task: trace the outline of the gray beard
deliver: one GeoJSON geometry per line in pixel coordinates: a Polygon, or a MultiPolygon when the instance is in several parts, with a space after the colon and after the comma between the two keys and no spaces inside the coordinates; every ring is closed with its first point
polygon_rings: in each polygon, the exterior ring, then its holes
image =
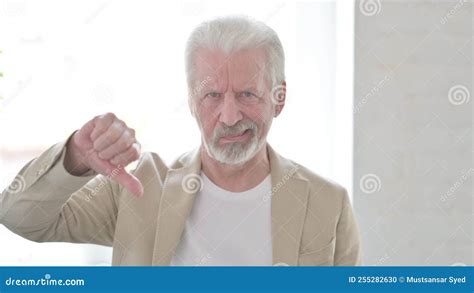
{"type": "Polygon", "coordinates": [[[236,165],[242,164],[248,161],[254,157],[265,143],[265,139],[258,140],[258,127],[253,123],[242,123],[235,126],[224,129],[218,129],[211,139],[211,143],[208,143],[204,137],[203,142],[208,155],[212,158],[223,164],[236,165]],[[224,146],[219,146],[219,139],[224,136],[238,133],[248,128],[251,132],[251,136],[249,142],[237,142],[228,144],[224,146]]]}

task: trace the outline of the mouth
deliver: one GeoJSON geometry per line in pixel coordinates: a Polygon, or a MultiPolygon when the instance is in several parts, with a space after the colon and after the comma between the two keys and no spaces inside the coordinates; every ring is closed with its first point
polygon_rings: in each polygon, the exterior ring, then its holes
{"type": "Polygon", "coordinates": [[[247,140],[250,136],[251,135],[251,131],[252,130],[248,129],[239,134],[226,136],[220,138],[220,141],[225,144],[228,143],[242,142],[247,140]]]}

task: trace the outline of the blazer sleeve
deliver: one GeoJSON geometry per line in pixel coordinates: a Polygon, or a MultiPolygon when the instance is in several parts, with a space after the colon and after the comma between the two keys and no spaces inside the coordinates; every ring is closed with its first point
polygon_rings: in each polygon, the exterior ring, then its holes
{"type": "Polygon", "coordinates": [[[22,168],[13,181],[2,193],[0,199],[0,222],[13,232],[27,239],[38,242],[60,242],[89,243],[112,246],[117,213],[117,206],[114,196],[118,195],[120,191],[117,184],[105,176],[90,171],[83,176],[73,176],[64,167],[64,160],[67,142],[71,138],[72,134],[68,139],[53,146],[39,156],[28,163],[22,168]]]}
{"type": "Polygon", "coordinates": [[[347,192],[344,188],[343,195],[341,213],[338,221],[336,233],[336,248],[335,252],[334,265],[339,266],[358,266],[362,265],[360,237],[359,229],[348,196],[347,192]]]}

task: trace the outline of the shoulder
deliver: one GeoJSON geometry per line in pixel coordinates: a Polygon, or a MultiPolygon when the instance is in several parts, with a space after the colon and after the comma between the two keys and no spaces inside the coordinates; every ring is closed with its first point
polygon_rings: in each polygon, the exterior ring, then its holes
{"type": "Polygon", "coordinates": [[[299,168],[298,169],[299,175],[307,180],[313,192],[313,193],[317,194],[323,192],[332,196],[337,197],[341,197],[345,192],[346,194],[346,189],[341,185],[333,180],[316,173],[304,166],[298,164],[299,168]]]}
{"type": "Polygon", "coordinates": [[[303,165],[288,159],[280,158],[287,161],[286,165],[292,165],[294,172],[293,177],[307,182],[309,201],[308,201],[310,208],[316,206],[332,210],[332,212],[340,211],[348,199],[348,195],[346,189],[341,185],[333,180],[316,173],[303,165]]]}

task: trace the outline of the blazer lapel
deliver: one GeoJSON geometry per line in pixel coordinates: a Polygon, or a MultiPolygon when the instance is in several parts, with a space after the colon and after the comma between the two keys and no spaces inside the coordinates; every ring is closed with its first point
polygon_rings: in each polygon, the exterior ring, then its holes
{"type": "MultiPolygon", "coordinates": [[[[308,181],[297,176],[299,166],[281,157],[267,143],[267,148],[270,162],[272,186],[271,198],[273,265],[288,265],[293,266],[298,264],[299,249],[305,216],[308,197],[308,181]]],[[[168,172],[163,188],[158,215],[152,265],[169,265],[184,229],[186,221],[191,211],[196,194],[200,191],[202,184],[200,176],[201,166],[199,148],[190,157],[190,161],[185,163],[181,168],[175,169],[171,168],[168,172]]]]}
{"type": "Polygon", "coordinates": [[[309,192],[308,183],[306,179],[298,177],[298,170],[299,166],[286,159],[280,157],[268,144],[268,149],[270,163],[272,183],[271,203],[272,229],[273,265],[284,265],[294,266],[298,265],[298,260],[301,237],[306,214],[306,210],[309,192]]]}
{"type": "Polygon", "coordinates": [[[152,265],[164,266],[170,264],[172,257],[179,242],[187,220],[193,205],[195,196],[200,190],[202,186],[202,180],[200,176],[201,164],[200,160],[199,149],[190,155],[190,161],[181,168],[173,169],[169,169],[163,188],[159,208],[152,265]]]}

